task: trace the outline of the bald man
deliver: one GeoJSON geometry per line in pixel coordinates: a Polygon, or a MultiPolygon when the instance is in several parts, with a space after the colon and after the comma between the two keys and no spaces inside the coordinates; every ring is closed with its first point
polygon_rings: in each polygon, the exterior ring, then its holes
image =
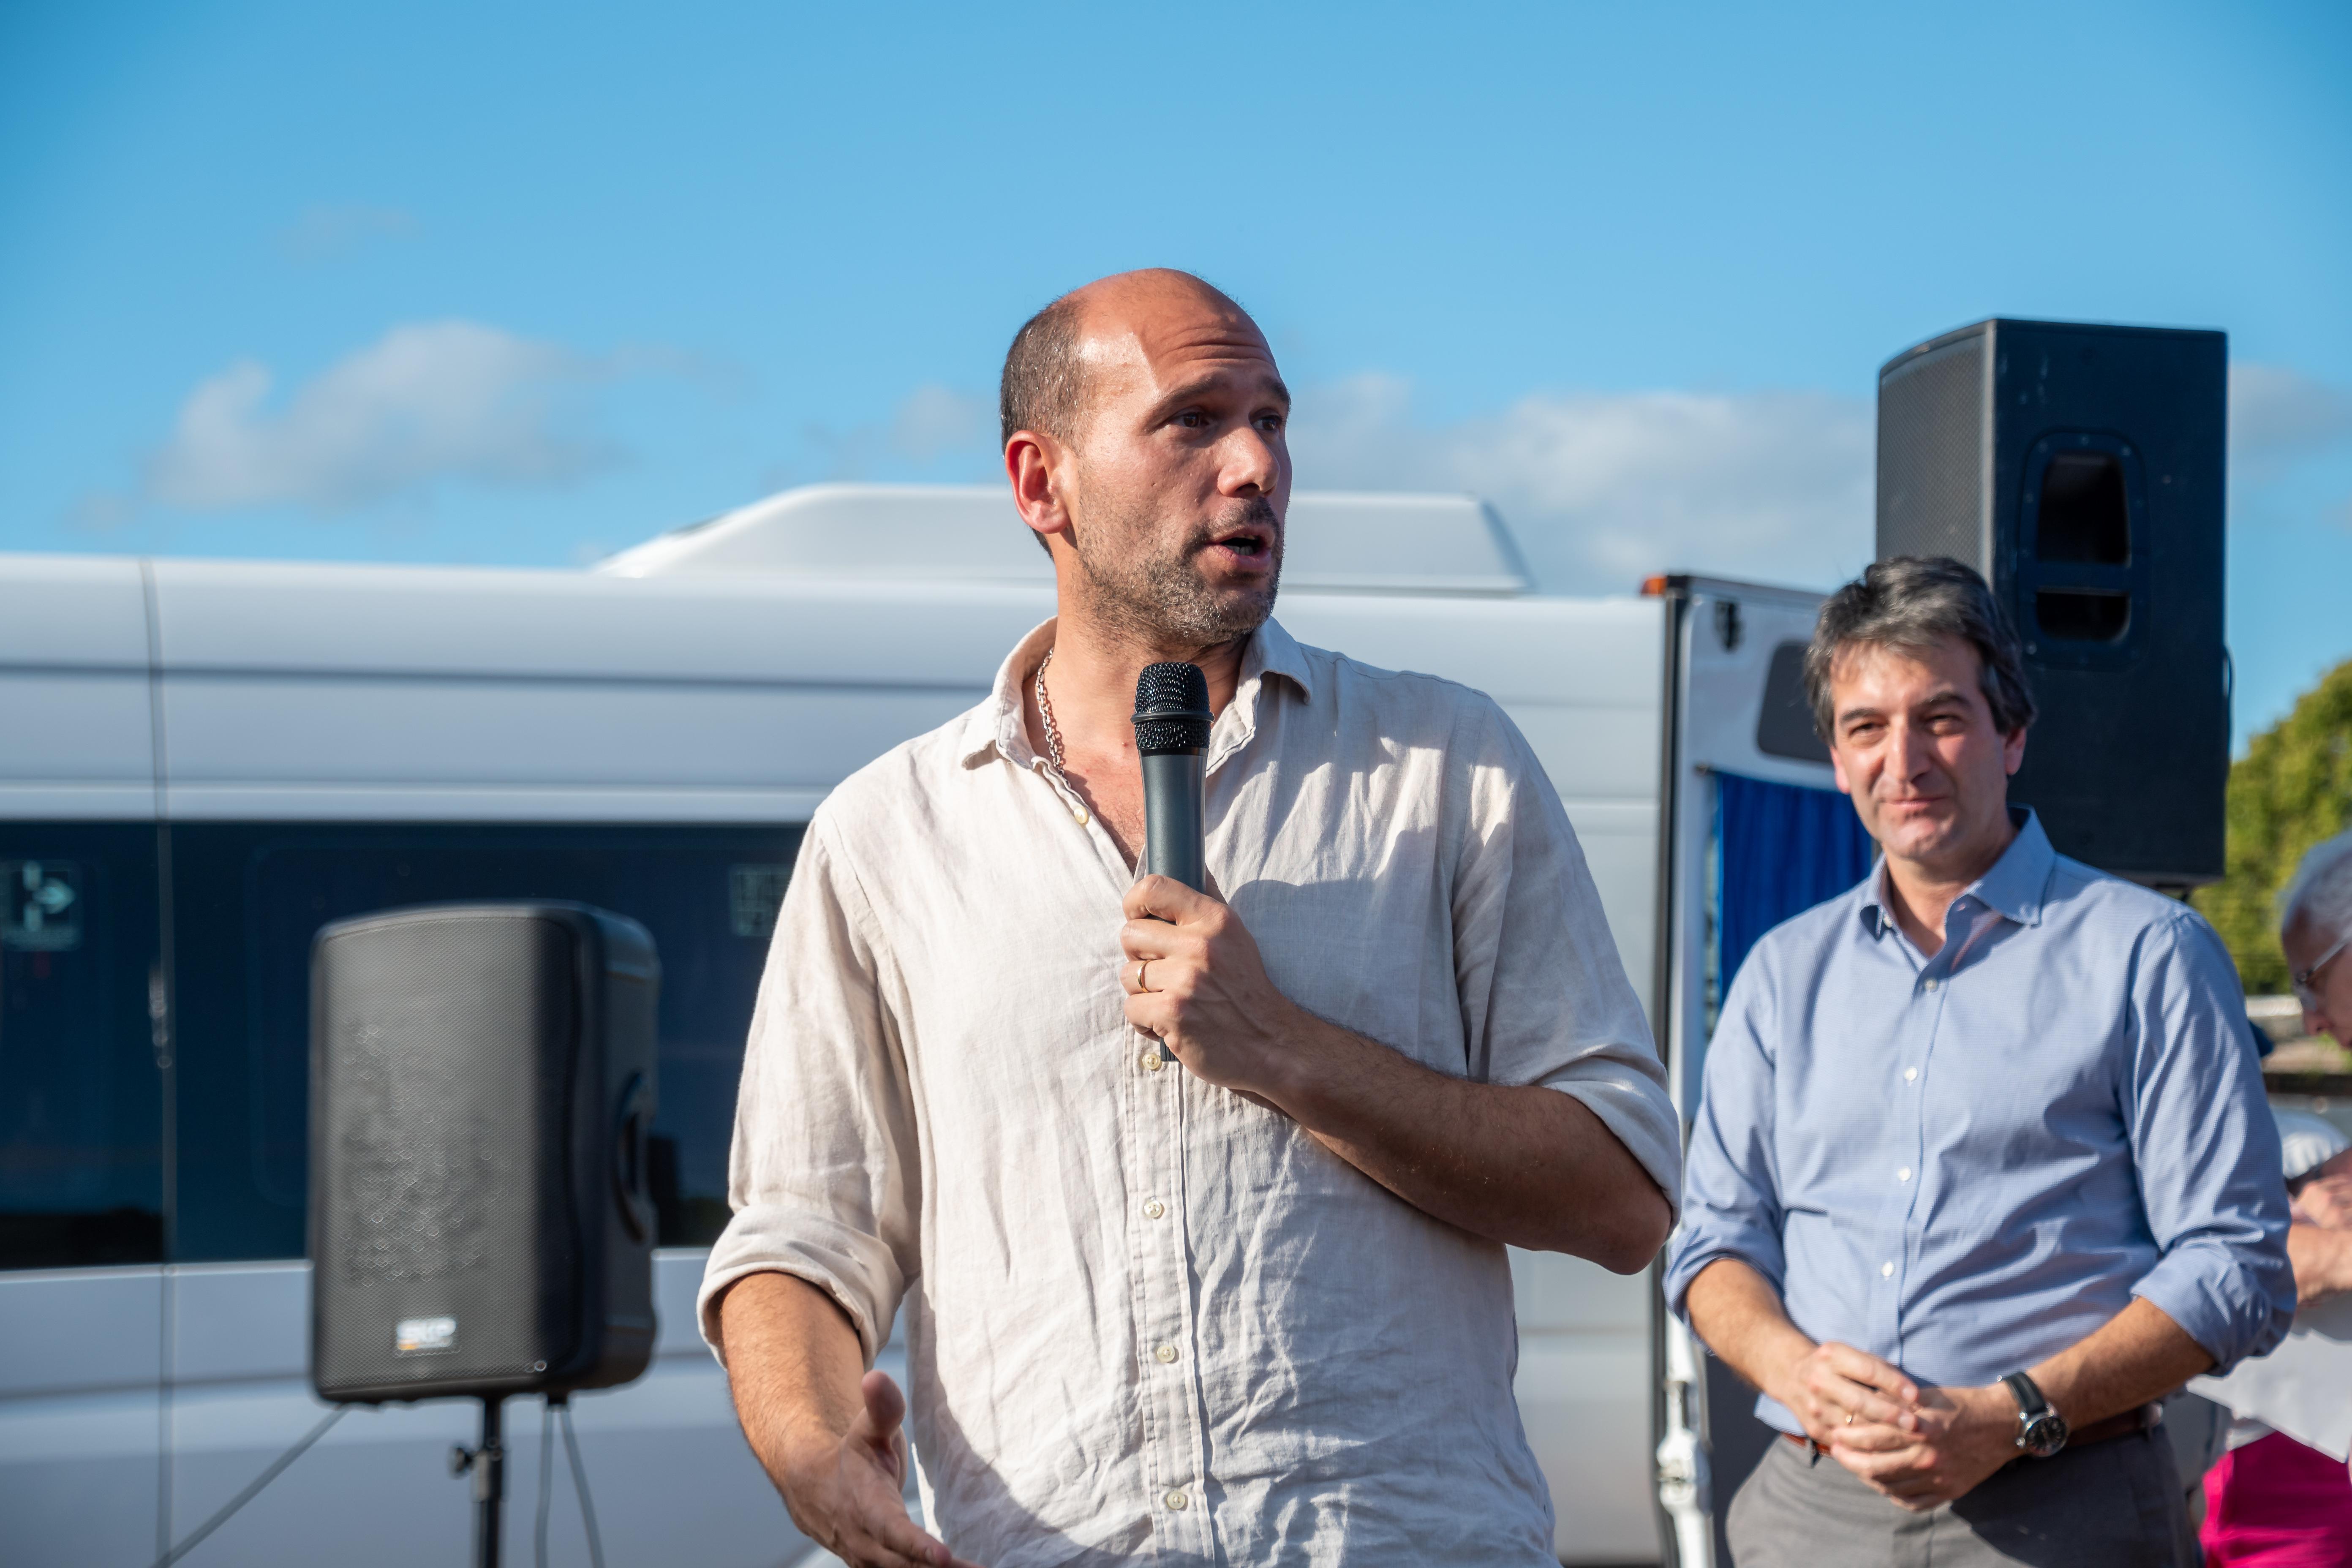
{"type": "Polygon", "coordinates": [[[1433,678],[1381,671],[1296,642],[1272,619],[1291,482],[1287,394],[1263,334],[1234,302],[1189,274],[1153,270],[1102,279],[1055,302],[1020,329],[1003,368],[1003,458],[1014,503],[1054,562],[1059,613],[1011,650],[987,701],[855,774],[814,814],[786,898],[748,1048],[731,1169],[732,1222],[712,1253],[700,1303],[705,1334],[727,1363],[745,1433],[802,1529],[853,1564],[1554,1564],[1552,1511],[1512,1399],[1516,1342],[1507,1245],[1573,1253],[1628,1274],[1645,1266],[1669,1229],[1679,1141],[1656,1056],[1563,809],[1518,732],[1488,698],[1433,678]],[[1161,659],[1201,665],[1215,715],[1207,764],[1207,895],[1135,871],[1145,812],[1129,717],[1139,670],[1161,659]],[[872,1363],[902,1307],[926,1532],[902,1507],[908,1404],[872,1363]]]}

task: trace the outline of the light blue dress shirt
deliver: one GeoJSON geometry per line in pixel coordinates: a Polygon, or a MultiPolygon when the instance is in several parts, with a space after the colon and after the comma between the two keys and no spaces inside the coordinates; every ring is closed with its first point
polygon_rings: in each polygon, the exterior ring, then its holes
{"type": "MultiPolygon", "coordinates": [[[[1741,1258],[1779,1289],[1792,1322],[1815,1341],[1841,1341],[1880,1356],[1925,1384],[1983,1384],[2081,1341],[2137,1296],[2149,1300],[2212,1355],[2220,1372],[2279,1342],[2295,1308],[2279,1138],[2267,1109],[2232,963],[2210,926],[2186,906],[2055,854],[2037,819],[2020,811],[2020,832],[2000,861],[1949,908],[1942,950],[1923,958],[1882,906],[1884,867],[1853,890],[1789,921],[1761,938],[1735,977],[1710,1047],[1664,1289],[1678,1314],[1692,1279],[1717,1258],[1741,1258]]],[[[1778,1402],[1759,1397],[1758,1415],[1786,1432],[1801,1427],[1778,1402]]]]}

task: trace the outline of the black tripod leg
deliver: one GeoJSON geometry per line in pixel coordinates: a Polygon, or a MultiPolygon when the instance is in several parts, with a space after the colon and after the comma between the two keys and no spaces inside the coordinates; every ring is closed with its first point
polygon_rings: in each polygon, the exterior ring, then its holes
{"type": "Polygon", "coordinates": [[[504,1488],[504,1456],[501,1439],[502,1397],[484,1396],[481,1400],[482,1410],[479,1443],[472,1459],[473,1493],[476,1505],[475,1568],[499,1568],[504,1488]]]}

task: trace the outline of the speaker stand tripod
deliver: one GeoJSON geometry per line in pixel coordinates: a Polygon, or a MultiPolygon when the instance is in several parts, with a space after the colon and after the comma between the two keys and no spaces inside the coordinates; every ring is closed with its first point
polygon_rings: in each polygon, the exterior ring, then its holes
{"type": "Polygon", "coordinates": [[[475,1568],[499,1568],[500,1558],[505,1457],[501,1438],[503,1396],[481,1395],[480,1436],[477,1447],[453,1447],[450,1458],[453,1475],[472,1474],[476,1524],[473,1560],[475,1568]]]}

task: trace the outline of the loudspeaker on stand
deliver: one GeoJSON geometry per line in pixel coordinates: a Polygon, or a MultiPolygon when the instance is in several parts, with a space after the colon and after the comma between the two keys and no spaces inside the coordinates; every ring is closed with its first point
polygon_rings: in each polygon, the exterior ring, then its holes
{"type": "Polygon", "coordinates": [[[2150,885],[2188,886],[2221,876],[2231,716],[2222,610],[2227,343],[2221,332],[1993,319],[1947,333],[1896,354],[1879,373],[1876,553],[1954,556],[1982,574],[2019,630],[2040,711],[2010,798],[2034,807],[2059,851],[2150,885]]]}

